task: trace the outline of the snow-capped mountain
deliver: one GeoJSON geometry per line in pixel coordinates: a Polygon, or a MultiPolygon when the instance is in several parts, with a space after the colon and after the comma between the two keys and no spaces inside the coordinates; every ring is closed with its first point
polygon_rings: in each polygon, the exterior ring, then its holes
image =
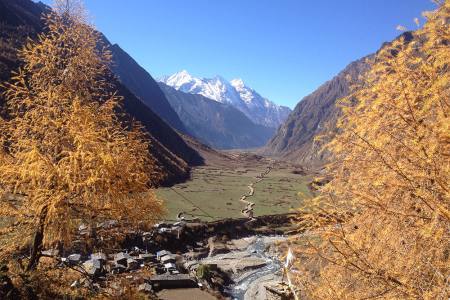
{"type": "Polygon", "coordinates": [[[234,79],[229,82],[225,79],[219,76],[212,78],[198,78],[191,75],[184,70],[169,76],[162,78],[159,81],[180,91],[192,94],[199,94],[215,101],[232,105],[241,111],[256,124],[262,125],[273,128],[277,128],[287,118],[291,111],[288,107],[280,106],[263,97],[254,90],[246,85],[241,79],[234,79]]]}

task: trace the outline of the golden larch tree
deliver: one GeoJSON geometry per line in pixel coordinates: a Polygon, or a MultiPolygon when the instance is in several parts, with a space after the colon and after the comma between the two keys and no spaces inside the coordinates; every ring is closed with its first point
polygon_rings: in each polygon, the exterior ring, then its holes
{"type": "Polygon", "coordinates": [[[332,181],[322,189],[320,197],[316,199],[317,213],[310,216],[319,225],[334,219],[334,224],[312,232],[304,247],[297,247],[298,269],[297,283],[304,296],[313,299],[448,299],[450,295],[450,130],[450,1],[444,1],[436,11],[426,13],[427,22],[422,29],[412,33],[405,33],[398,39],[382,48],[371,61],[371,69],[349,97],[342,100],[343,116],[338,124],[340,132],[328,147],[334,155],[334,161],[328,168],[332,181]],[[344,222],[342,216],[348,216],[344,222]]]}
{"type": "Polygon", "coordinates": [[[28,268],[33,268],[36,264],[42,247],[56,242],[69,243],[79,223],[92,224],[106,220],[115,220],[124,225],[151,225],[163,212],[162,203],[156,199],[151,189],[157,175],[146,138],[137,124],[124,125],[119,114],[121,97],[116,96],[109,69],[111,54],[103,46],[99,35],[87,22],[81,5],[75,1],[56,1],[52,11],[45,17],[46,29],[35,42],[30,40],[19,55],[25,64],[5,87],[9,118],[1,122],[0,187],[6,193],[24,196],[19,198],[5,197],[0,203],[0,212],[3,218],[7,217],[15,222],[2,231],[9,236],[8,243],[0,244],[0,253],[4,254],[23,249],[24,244],[31,244],[31,256],[28,268]]]}

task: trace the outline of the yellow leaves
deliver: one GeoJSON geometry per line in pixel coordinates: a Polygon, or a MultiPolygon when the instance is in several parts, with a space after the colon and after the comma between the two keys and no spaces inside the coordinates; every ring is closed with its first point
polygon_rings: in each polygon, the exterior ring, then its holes
{"type": "Polygon", "coordinates": [[[300,280],[307,289],[305,293],[312,298],[329,299],[332,295],[347,299],[375,298],[390,299],[410,299],[425,298],[446,299],[448,295],[448,284],[445,280],[450,276],[448,253],[450,245],[450,196],[448,183],[450,179],[450,135],[449,120],[450,108],[448,101],[450,94],[450,46],[442,41],[450,39],[448,25],[443,25],[441,20],[450,18],[450,1],[446,1],[441,9],[429,16],[429,21],[422,30],[415,31],[413,41],[407,43],[402,39],[394,42],[377,53],[367,76],[360,86],[354,87],[353,93],[345,99],[349,105],[342,105],[343,116],[339,123],[340,132],[327,148],[338,160],[327,169],[333,180],[323,188],[320,196],[303,208],[312,214],[307,217],[317,224],[327,224],[323,221],[336,220],[336,226],[327,226],[315,233],[325,241],[321,246],[310,244],[311,254],[304,251],[306,258],[299,267],[302,271],[300,280]],[[314,277],[315,271],[304,267],[305,262],[319,261],[323,266],[318,277],[314,277]],[[334,216],[340,214],[350,216],[345,223],[334,216]]]}
{"type": "Polygon", "coordinates": [[[418,17],[414,18],[414,22],[418,28],[420,26],[420,22],[418,18],[416,18],[418,17]]]}
{"type": "Polygon", "coordinates": [[[71,219],[75,214],[78,221],[88,223],[94,220],[114,219],[146,226],[152,224],[163,212],[162,203],[157,200],[149,188],[156,173],[143,134],[136,128],[129,132],[123,127],[115,113],[121,98],[111,91],[111,85],[107,80],[108,64],[112,55],[108,52],[100,52],[96,46],[101,46],[98,35],[85,21],[79,7],[75,5],[69,9],[70,13],[62,17],[60,10],[48,14],[46,21],[49,31],[39,36],[38,41],[32,41],[20,52],[26,63],[7,86],[6,98],[11,117],[9,121],[0,120],[0,187],[28,195],[17,208],[17,215],[22,222],[27,214],[31,229],[36,227],[42,206],[48,207],[45,223],[45,240],[47,244],[55,240],[69,241],[74,225],[71,219]]]}

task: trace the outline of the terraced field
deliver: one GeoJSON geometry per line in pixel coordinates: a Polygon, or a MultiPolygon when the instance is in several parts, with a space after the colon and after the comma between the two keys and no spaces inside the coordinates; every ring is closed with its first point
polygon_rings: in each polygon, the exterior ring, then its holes
{"type": "Polygon", "coordinates": [[[274,163],[267,159],[249,160],[241,158],[220,166],[208,165],[194,169],[192,173],[192,179],[182,184],[177,185],[171,188],[161,188],[157,190],[157,195],[164,200],[169,212],[168,219],[176,219],[176,215],[181,212],[194,215],[204,220],[210,220],[231,217],[242,217],[241,211],[244,205],[240,200],[243,195],[248,194],[249,190],[248,185],[256,181],[256,177],[265,171],[270,164],[274,165],[269,174],[265,176],[263,180],[253,185],[255,190],[253,196],[247,199],[254,203],[253,209],[255,216],[270,214],[286,213],[298,208],[306,197],[311,197],[312,195],[307,186],[312,178],[304,174],[294,174],[299,169],[289,164],[278,162],[274,163]]]}

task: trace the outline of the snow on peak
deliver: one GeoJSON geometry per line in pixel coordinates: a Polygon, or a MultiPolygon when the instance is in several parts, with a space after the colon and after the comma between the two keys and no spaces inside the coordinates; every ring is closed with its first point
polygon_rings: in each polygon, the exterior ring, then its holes
{"type": "Polygon", "coordinates": [[[279,106],[263,97],[251,88],[246,86],[242,79],[234,79],[229,82],[225,79],[218,75],[211,79],[205,78],[197,78],[192,76],[185,69],[168,77],[160,79],[161,82],[183,92],[194,94],[199,94],[218,102],[231,104],[248,116],[253,121],[258,124],[276,128],[285,120],[290,112],[290,108],[279,106]]]}
{"type": "Polygon", "coordinates": [[[243,80],[239,78],[235,79],[234,79],[230,81],[230,84],[236,88],[240,87],[243,88],[245,87],[245,84],[243,80]]]}
{"type": "Polygon", "coordinates": [[[191,82],[194,78],[194,77],[189,74],[186,70],[182,70],[182,71],[176,73],[170,76],[164,78],[162,81],[168,85],[178,89],[183,86],[183,85],[191,82]]]}

